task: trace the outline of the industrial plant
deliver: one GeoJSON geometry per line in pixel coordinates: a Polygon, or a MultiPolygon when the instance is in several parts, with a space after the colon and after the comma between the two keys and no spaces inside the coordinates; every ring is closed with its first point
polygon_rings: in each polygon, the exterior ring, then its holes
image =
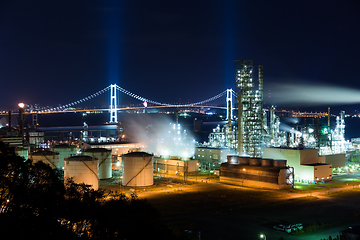
{"type": "MultiPolygon", "coordinates": [[[[263,109],[263,67],[258,65],[258,85],[254,80],[254,68],[253,61],[247,60],[236,60],[235,65],[235,95],[237,102],[238,116],[231,119],[233,108],[232,98],[227,98],[228,116],[227,123],[223,126],[218,125],[209,136],[209,141],[199,145],[196,150],[195,158],[200,159],[201,163],[206,162],[205,154],[209,156],[206,160],[210,160],[211,152],[219,151],[221,157],[216,159],[217,164],[221,164],[220,168],[220,179],[226,178],[228,182],[231,175],[234,182],[240,180],[244,185],[245,173],[240,171],[246,164],[242,161],[229,161],[220,153],[227,149],[231,153],[236,153],[239,157],[249,157],[260,162],[264,159],[271,161],[286,160],[289,167],[294,167],[293,175],[291,181],[313,183],[311,182],[327,181],[332,179],[332,171],[346,169],[346,163],[358,158],[359,150],[350,142],[345,140],[345,114],[344,110],[336,118],[336,126],[332,130],[330,124],[330,107],[327,114],[328,120],[328,125],[323,125],[320,118],[314,118],[312,123],[307,123],[281,130],[280,117],[276,115],[276,109],[273,105],[268,109],[263,109]],[[238,171],[238,174],[228,174],[232,171],[238,171]]],[[[270,171],[269,165],[263,168],[261,164],[257,167],[263,171],[253,171],[251,178],[260,180],[265,172],[270,171]]],[[[265,186],[266,181],[261,184],[265,186]]]]}
{"type": "MultiPolygon", "coordinates": [[[[330,123],[330,107],[325,114],[305,114],[304,122],[289,126],[281,122],[279,113],[274,105],[264,109],[263,90],[264,79],[263,66],[255,67],[252,60],[235,60],[235,92],[231,89],[226,90],[226,121],[224,125],[218,124],[208,135],[208,141],[196,142],[189,131],[182,129],[177,110],[175,123],[161,123],[162,128],[145,127],[146,133],[139,133],[140,126],[133,133],[117,120],[116,107],[116,85],[111,85],[112,92],[110,98],[112,105],[110,117],[111,123],[105,126],[89,126],[84,121],[83,125],[69,129],[60,127],[44,128],[38,126],[37,114],[32,114],[32,127],[24,124],[24,104],[19,105],[18,128],[13,127],[11,122],[12,116],[9,110],[8,125],[1,128],[1,140],[16,148],[16,153],[35,162],[42,161],[54,168],[64,171],[65,178],[71,178],[77,182],[82,181],[98,189],[100,180],[114,178],[113,171],[119,172],[122,177],[121,184],[125,186],[149,186],[154,184],[153,178],[156,174],[172,176],[190,176],[208,172],[220,176],[220,181],[231,182],[245,186],[265,187],[279,189],[292,187],[295,182],[312,183],[330,181],[334,171],[345,171],[348,163],[357,163],[359,156],[359,148],[356,139],[351,142],[345,140],[345,112],[341,111],[336,118],[336,126],[332,129],[330,123]],[[136,141],[130,141],[126,138],[131,133],[136,136],[136,141]],[[327,116],[327,125],[322,122],[327,116]]],[[[201,130],[201,121],[194,119],[194,131],[201,130]]],[[[147,115],[147,103],[141,113],[147,115]]],[[[296,117],[302,117],[299,112],[296,117]]]]}

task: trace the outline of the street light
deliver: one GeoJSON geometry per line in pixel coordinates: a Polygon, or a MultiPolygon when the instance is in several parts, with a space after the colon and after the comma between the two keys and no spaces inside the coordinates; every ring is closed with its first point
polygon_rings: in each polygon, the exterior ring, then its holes
{"type": "Polygon", "coordinates": [[[19,125],[21,140],[22,138],[22,143],[25,143],[23,142],[24,140],[23,138],[24,136],[23,118],[23,113],[25,106],[25,104],[24,103],[20,103],[18,104],[19,110],[19,125]]]}
{"type": "Polygon", "coordinates": [[[266,240],[266,236],[264,234],[260,234],[260,238],[266,240]]]}
{"type": "MultiPolygon", "coordinates": [[[[244,173],[242,175],[242,188],[244,185],[244,177],[245,179],[244,173]]],[[[243,172],[244,172],[246,171],[245,167],[244,169],[243,167],[243,172]]]]}

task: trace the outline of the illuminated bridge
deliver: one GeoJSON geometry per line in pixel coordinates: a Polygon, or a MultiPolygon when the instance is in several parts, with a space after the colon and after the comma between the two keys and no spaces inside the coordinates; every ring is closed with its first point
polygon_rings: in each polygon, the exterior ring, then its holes
{"type": "MultiPolygon", "coordinates": [[[[67,104],[62,104],[56,107],[43,107],[27,105],[26,104],[24,113],[27,114],[47,113],[84,112],[90,112],[109,111],[110,115],[110,122],[117,123],[117,112],[126,110],[150,108],[179,108],[192,107],[205,108],[203,107],[212,108],[216,108],[227,109],[227,117],[232,118],[232,112],[227,108],[232,108],[233,98],[238,95],[231,89],[227,89],[216,95],[201,101],[184,104],[175,104],[158,102],[138,95],[131,92],[115,84],[111,84],[105,88],[93,94],[67,104]],[[138,101],[137,106],[122,106],[118,105],[120,96],[124,96],[124,95],[128,96],[138,101]],[[104,96],[108,99],[109,103],[101,107],[88,107],[90,102],[98,101],[99,98],[104,96]],[[219,99],[226,96],[225,107],[214,106],[208,105],[204,105],[219,99]],[[139,108],[139,100],[144,105],[139,108]]],[[[7,113],[2,113],[3,115],[7,113]]]]}

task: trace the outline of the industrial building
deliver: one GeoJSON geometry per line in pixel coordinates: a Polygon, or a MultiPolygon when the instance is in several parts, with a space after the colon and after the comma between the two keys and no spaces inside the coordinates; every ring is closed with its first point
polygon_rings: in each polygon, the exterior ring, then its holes
{"type": "Polygon", "coordinates": [[[187,158],[182,158],[174,156],[166,158],[158,157],[154,157],[154,168],[155,172],[161,173],[165,173],[173,175],[182,175],[180,176],[189,175],[195,175],[200,173],[199,170],[199,162],[200,161],[187,158]]]}
{"type": "Polygon", "coordinates": [[[307,149],[285,148],[264,148],[264,157],[267,158],[287,160],[288,165],[294,167],[294,180],[297,182],[303,182],[307,183],[325,181],[332,180],[332,164],[339,166],[345,163],[345,154],[339,154],[331,156],[318,156],[318,149],[307,149]]]}
{"type": "Polygon", "coordinates": [[[252,60],[235,60],[235,88],[238,98],[238,150],[239,154],[245,153],[252,157],[262,157],[263,118],[263,66],[258,66],[258,90],[255,89],[255,83],[253,79],[253,75],[254,65],[252,60]]]}
{"type": "Polygon", "coordinates": [[[227,148],[221,148],[201,147],[196,147],[195,150],[195,159],[201,161],[206,161],[211,162],[222,163],[227,161],[227,157],[230,153],[230,150],[227,148]]]}
{"type": "Polygon", "coordinates": [[[19,130],[15,128],[10,126],[8,126],[0,128],[0,141],[1,141],[7,144],[11,147],[22,147],[23,145],[23,139],[20,135],[20,134],[19,130]]]}
{"type": "Polygon", "coordinates": [[[209,141],[208,146],[214,148],[227,148],[232,150],[236,150],[238,146],[238,140],[237,127],[231,125],[231,119],[228,119],[228,123],[226,124],[221,128],[220,129],[220,125],[213,129],[211,133],[209,135],[209,141]]]}
{"type": "Polygon", "coordinates": [[[194,157],[199,163],[200,168],[203,170],[209,170],[218,169],[219,165],[222,163],[227,161],[227,157],[231,152],[232,151],[228,148],[224,148],[204,147],[195,147],[195,152],[194,157]]]}
{"type": "Polygon", "coordinates": [[[259,158],[242,157],[235,155],[232,156],[230,155],[227,162],[221,164],[220,171],[220,182],[226,182],[243,186],[266,188],[277,189],[283,189],[292,188],[294,183],[294,175],[293,177],[294,172],[293,168],[286,165],[286,160],[278,160],[259,158]]]}

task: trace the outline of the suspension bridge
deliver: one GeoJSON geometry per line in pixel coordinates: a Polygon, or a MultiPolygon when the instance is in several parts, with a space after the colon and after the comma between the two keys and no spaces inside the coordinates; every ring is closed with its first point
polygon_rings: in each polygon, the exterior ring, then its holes
{"type": "MultiPolygon", "coordinates": [[[[42,114],[55,113],[78,112],[100,112],[109,111],[110,115],[110,122],[117,122],[117,111],[132,110],[148,108],[174,108],[197,107],[202,108],[206,107],[215,108],[227,109],[227,118],[232,118],[232,114],[229,110],[232,106],[233,98],[237,97],[237,95],[233,89],[228,89],[223,91],[216,95],[201,101],[184,104],[175,104],[158,102],[135,94],[115,84],[111,84],[103,89],[73,102],[65,104],[61,104],[56,107],[42,107],[25,104],[24,114],[42,114]],[[96,107],[92,108],[86,107],[80,107],[80,105],[84,106],[84,103],[95,100],[100,96],[104,96],[108,93],[109,104],[105,107],[96,107]],[[144,106],[119,106],[119,95],[126,95],[136,100],[141,102],[144,106]],[[204,105],[226,96],[225,107],[219,106],[204,105]]],[[[6,114],[5,112],[0,115],[6,114]]]]}

